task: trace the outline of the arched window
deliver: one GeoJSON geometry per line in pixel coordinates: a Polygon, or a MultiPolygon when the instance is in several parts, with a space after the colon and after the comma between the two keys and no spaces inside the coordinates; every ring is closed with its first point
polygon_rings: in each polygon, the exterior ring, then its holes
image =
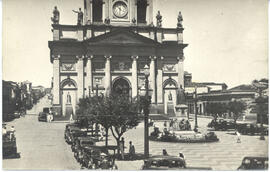
{"type": "Polygon", "coordinates": [[[103,1],[101,0],[93,0],[92,4],[93,3],[92,9],[93,7],[93,22],[102,22],[102,9],[103,1]]]}
{"type": "Polygon", "coordinates": [[[138,0],[137,3],[137,22],[140,23],[146,23],[146,14],[147,0],[138,0]]]}

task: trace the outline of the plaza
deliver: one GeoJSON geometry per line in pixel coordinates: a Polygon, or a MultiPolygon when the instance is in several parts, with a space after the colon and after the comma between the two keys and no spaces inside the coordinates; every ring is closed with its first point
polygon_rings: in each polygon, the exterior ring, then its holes
{"type": "MultiPolygon", "coordinates": [[[[69,145],[67,145],[64,139],[64,129],[67,122],[40,123],[37,119],[38,113],[44,106],[48,106],[51,102],[44,97],[32,110],[28,111],[26,116],[8,123],[9,126],[13,124],[16,128],[16,134],[18,151],[20,154],[20,159],[3,159],[3,169],[8,170],[18,169],[23,170],[79,170],[80,166],[75,159],[69,145]]],[[[233,131],[217,131],[215,132],[220,140],[219,142],[209,143],[180,143],[158,142],[150,141],[150,155],[158,155],[162,154],[162,149],[166,149],[169,154],[177,156],[179,152],[182,152],[185,156],[188,167],[194,167],[211,168],[214,170],[236,170],[240,165],[244,156],[268,156],[268,135],[264,141],[259,139],[259,136],[249,136],[245,135],[241,136],[241,143],[236,143],[236,135],[232,135],[233,131]]],[[[128,147],[128,142],[132,141],[135,147],[137,153],[143,154],[143,131],[144,133],[143,123],[141,123],[136,128],[128,131],[124,134],[125,142],[126,140],[125,146],[128,147]]],[[[116,163],[118,166],[119,170],[140,170],[144,160],[130,161],[121,161],[117,160],[116,163]]],[[[198,118],[199,131],[203,132],[207,130],[207,124],[212,119],[203,117],[198,118]]],[[[115,144],[114,140],[110,134],[109,144],[115,144]]],[[[162,125],[162,122],[154,122],[158,125],[162,125]]],[[[98,143],[104,145],[104,142],[98,143]]],[[[194,125],[194,121],[190,124],[194,125]]],[[[150,128],[150,132],[154,128],[150,128]]]]}

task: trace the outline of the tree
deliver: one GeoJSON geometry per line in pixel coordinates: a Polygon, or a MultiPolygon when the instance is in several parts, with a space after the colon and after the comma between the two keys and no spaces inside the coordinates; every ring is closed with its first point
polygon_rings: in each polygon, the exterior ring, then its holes
{"type": "Polygon", "coordinates": [[[139,124],[140,120],[139,109],[139,104],[137,100],[138,99],[132,99],[132,100],[124,94],[118,95],[120,94],[111,94],[107,99],[110,103],[109,108],[110,106],[110,112],[112,116],[112,125],[110,129],[112,133],[117,142],[118,147],[119,146],[120,140],[120,139],[126,131],[135,127],[139,124]]]}
{"type": "Polygon", "coordinates": [[[229,113],[230,111],[233,115],[234,123],[236,124],[237,119],[241,116],[242,116],[244,112],[246,109],[246,104],[242,101],[237,101],[235,100],[228,103],[228,107],[229,113]]]}
{"type": "Polygon", "coordinates": [[[105,97],[103,96],[97,96],[80,99],[78,106],[77,113],[82,120],[83,116],[85,118],[92,123],[99,124],[105,129],[106,135],[105,145],[108,146],[108,134],[109,130],[111,131],[113,136],[116,140],[119,147],[120,139],[124,133],[128,130],[133,128],[137,126],[139,122],[139,116],[138,111],[139,105],[137,99],[131,99],[125,94],[111,94],[105,97]]]}

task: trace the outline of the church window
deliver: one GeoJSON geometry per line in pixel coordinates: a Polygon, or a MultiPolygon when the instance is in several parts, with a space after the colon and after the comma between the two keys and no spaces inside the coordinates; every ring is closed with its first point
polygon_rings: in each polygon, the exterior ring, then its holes
{"type": "Polygon", "coordinates": [[[146,12],[147,4],[147,0],[138,0],[137,3],[137,19],[138,23],[146,23],[146,12]]]}
{"type": "Polygon", "coordinates": [[[102,11],[103,1],[101,0],[93,0],[93,22],[102,22],[102,11]]]}

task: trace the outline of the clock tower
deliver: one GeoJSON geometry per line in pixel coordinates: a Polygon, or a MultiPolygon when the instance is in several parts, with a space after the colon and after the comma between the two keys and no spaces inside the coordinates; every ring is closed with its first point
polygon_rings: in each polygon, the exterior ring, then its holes
{"type": "Polygon", "coordinates": [[[153,21],[153,0],[84,0],[84,19],[85,25],[103,23],[109,22],[112,25],[148,25],[152,23],[153,21]]]}

